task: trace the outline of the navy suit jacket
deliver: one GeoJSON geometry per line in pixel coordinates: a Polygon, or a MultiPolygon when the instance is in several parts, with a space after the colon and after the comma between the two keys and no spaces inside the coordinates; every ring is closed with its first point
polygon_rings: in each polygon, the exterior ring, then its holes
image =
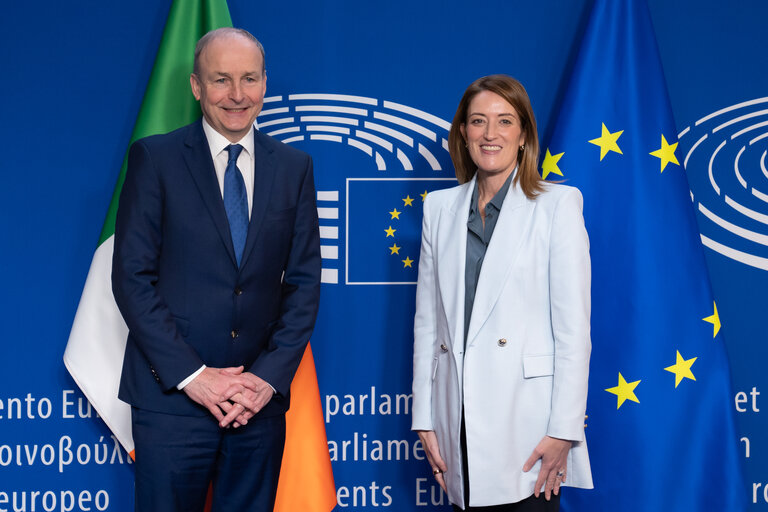
{"type": "Polygon", "coordinates": [[[226,213],[201,120],[170,133],[137,140],[131,147],[116,220],[112,281],[114,296],[129,329],[118,398],[140,408],[173,414],[200,415],[210,414],[175,387],[202,366],[232,367],[241,365],[273,386],[278,393],[259,414],[263,417],[283,413],[288,409],[290,385],[314,326],[318,307],[321,265],[317,214],[311,157],[256,131],[254,137],[255,174],[251,217],[241,266],[237,266],[226,213]]]}

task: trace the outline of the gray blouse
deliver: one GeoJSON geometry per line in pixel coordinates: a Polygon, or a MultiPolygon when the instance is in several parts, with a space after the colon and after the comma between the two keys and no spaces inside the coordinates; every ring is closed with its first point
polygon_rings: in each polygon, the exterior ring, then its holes
{"type": "Polygon", "coordinates": [[[503,202],[517,169],[510,174],[501,188],[485,206],[485,226],[478,209],[478,186],[476,180],[471,200],[467,223],[467,240],[465,270],[465,300],[464,343],[466,348],[468,331],[479,277],[485,255],[496,225],[503,202]]]}

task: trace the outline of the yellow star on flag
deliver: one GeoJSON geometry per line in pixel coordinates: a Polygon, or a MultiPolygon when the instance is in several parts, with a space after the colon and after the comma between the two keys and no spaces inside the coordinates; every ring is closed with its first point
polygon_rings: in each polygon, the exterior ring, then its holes
{"type": "Polygon", "coordinates": [[[641,381],[640,380],[629,383],[628,384],[620,372],[618,375],[619,380],[617,386],[615,387],[605,389],[605,391],[617,395],[617,411],[626,400],[630,400],[639,403],[634,391],[637,386],[641,381]]]}
{"type": "Polygon", "coordinates": [[[702,319],[704,321],[713,324],[713,338],[716,337],[721,327],[721,324],[715,301],[713,302],[714,310],[713,314],[709,316],[702,319]]]}
{"type": "Polygon", "coordinates": [[[412,206],[412,203],[414,199],[412,197],[411,199],[409,195],[402,199],[404,202],[404,206],[412,206]]]}
{"type": "Polygon", "coordinates": [[[414,260],[411,259],[407,256],[405,260],[401,260],[404,264],[404,268],[407,267],[411,267],[412,269],[412,264],[414,260]]]}
{"type": "Polygon", "coordinates": [[[392,210],[394,211],[388,212],[391,216],[391,219],[398,219],[399,221],[399,216],[401,212],[399,211],[396,208],[392,210]]]}
{"type": "Polygon", "coordinates": [[[679,166],[679,163],[675,155],[675,151],[678,145],[678,141],[671,145],[668,144],[663,134],[661,136],[661,148],[650,153],[650,155],[660,158],[661,172],[665,169],[666,165],[671,162],[679,166]]]}
{"type": "Polygon", "coordinates": [[[601,161],[610,150],[618,153],[623,154],[617,143],[618,138],[623,134],[623,130],[612,133],[608,130],[604,123],[602,123],[602,130],[601,137],[588,141],[600,147],[601,151],[599,156],[601,161]]]}
{"type": "Polygon", "coordinates": [[[696,381],[691,369],[692,364],[696,361],[696,357],[686,360],[682,357],[679,351],[677,351],[676,358],[676,363],[673,365],[665,368],[665,370],[675,374],[675,387],[676,389],[684,377],[696,381]]]}
{"type": "Polygon", "coordinates": [[[393,246],[389,247],[389,248],[391,252],[390,254],[399,254],[400,247],[396,245],[398,244],[394,243],[393,246]]]}
{"type": "Polygon", "coordinates": [[[560,175],[558,176],[563,176],[563,175],[557,164],[560,159],[564,154],[565,152],[554,155],[551,154],[549,149],[547,148],[544,161],[542,164],[542,179],[546,179],[550,173],[560,175]]]}
{"type": "Polygon", "coordinates": [[[422,199],[422,202],[425,201],[426,197],[428,193],[426,190],[421,194],[420,195],[422,199]]]}
{"type": "Polygon", "coordinates": [[[394,229],[390,226],[385,230],[386,234],[387,232],[386,237],[394,237],[394,232],[395,234],[396,229],[394,229]]]}

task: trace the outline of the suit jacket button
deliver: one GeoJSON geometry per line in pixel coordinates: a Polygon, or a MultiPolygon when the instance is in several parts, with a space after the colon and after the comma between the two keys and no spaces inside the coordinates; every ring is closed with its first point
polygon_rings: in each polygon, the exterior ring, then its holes
{"type": "Polygon", "coordinates": [[[445,344],[441,344],[440,347],[441,351],[443,352],[447,352],[448,350],[447,346],[445,344]]]}
{"type": "Polygon", "coordinates": [[[235,288],[234,292],[236,296],[240,296],[243,292],[241,288],[240,287],[236,287],[238,288],[235,288]]]}
{"type": "Polygon", "coordinates": [[[230,334],[233,339],[237,338],[239,336],[239,332],[236,330],[232,330],[230,334]]]}
{"type": "Polygon", "coordinates": [[[498,346],[503,347],[507,344],[507,340],[504,338],[502,338],[498,340],[498,346]]]}

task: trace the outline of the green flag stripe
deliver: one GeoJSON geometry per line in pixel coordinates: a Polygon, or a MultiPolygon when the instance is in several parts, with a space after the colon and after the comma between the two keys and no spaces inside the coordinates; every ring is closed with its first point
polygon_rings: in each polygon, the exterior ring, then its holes
{"type": "MultiPolygon", "coordinates": [[[[200,37],[210,30],[226,26],[232,26],[231,17],[225,0],[175,0],[171,7],[163,36],[132,135],[130,143],[145,136],[168,132],[192,122],[200,116],[199,106],[192,94],[189,83],[189,76],[192,70],[195,44],[200,37]]],[[[123,163],[98,243],[100,245],[114,234],[115,220],[120,192],[124,181],[127,164],[127,151],[123,163]]]]}

